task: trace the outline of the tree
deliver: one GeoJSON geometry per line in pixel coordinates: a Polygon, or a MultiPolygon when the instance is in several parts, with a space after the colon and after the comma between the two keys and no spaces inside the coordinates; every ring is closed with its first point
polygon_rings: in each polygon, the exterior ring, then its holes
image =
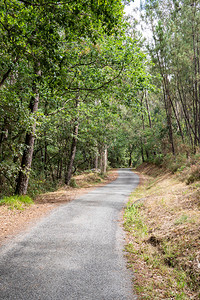
{"type": "MultiPolygon", "coordinates": [[[[120,24],[122,20],[122,11],[123,7],[121,1],[111,1],[108,3],[104,1],[93,1],[89,2],[81,1],[77,1],[74,3],[51,1],[51,3],[45,0],[37,1],[11,1],[0,1],[1,13],[1,18],[0,29],[2,37],[1,46],[1,62],[3,66],[1,74],[0,87],[3,88],[3,94],[7,90],[12,90],[12,85],[19,86],[20,77],[21,73],[32,79],[31,85],[33,86],[31,94],[33,94],[30,106],[30,121],[36,118],[42,85],[47,85],[46,79],[53,90],[56,84],[55,78],[58,77],[59,67],[65,61],[66,43],[80,43],[83,38],[87,38],[94,42],[103,33],[112,34],[120,29],[120,24]],[[34,76],[41,72],[41,77],[40,81],[34,76]],[[39,70],[35,71],[35,64],[40,66],[39,70]]],[[[17,181],[16,193],[25,194],[27,189],[29,173],[32,161],[32,156],[34,144],[34,138],[36,125],[36,121],[32,121],[32,127],[27,130],[23,158],[17,181]]],[[[25,93],[22,92],[28,87],[17,86],[21,90],[17,92],[22,99],[25,93]]],[[[5,120],[3,126],[8,122],[5,120]]]]}

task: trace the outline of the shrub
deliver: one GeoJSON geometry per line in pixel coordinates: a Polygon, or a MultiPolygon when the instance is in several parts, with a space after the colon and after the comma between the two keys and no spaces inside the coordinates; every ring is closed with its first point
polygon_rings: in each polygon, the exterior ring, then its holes
{"type": "Polygon", "coordinates": [[[193,165],[191,166],[186,182],[188,184],[190,184],[196,181],[200,180],[200,163],[199,163],[195,165],[193,165]]]}
{"type": "Polygon", "coordinates": [[[73,178],[72,177],[69,183],[69,186],[75,188],[79,187],[78,186],[75,179],[73,178]]]}

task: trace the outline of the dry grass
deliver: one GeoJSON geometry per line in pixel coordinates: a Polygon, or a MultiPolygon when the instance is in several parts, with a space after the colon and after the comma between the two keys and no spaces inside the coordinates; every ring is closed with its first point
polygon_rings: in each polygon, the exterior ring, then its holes
{"type": "Polygon", "coordinates": [[[133,194],[130,199],[129,206],[125,213],[125,228],[129,231],[127,245],[129,264],[135,272],[135,276],[134,285],[138,293],[140,299],[200,299],[199,289],[200,283],[200,186],[199,181],[191,185],[187,185],[177,180],[175,176],[165,172],[162,175],[162,170],[152,166],[153,176],[146,175],[146,168],[149,175],[151,167],[147,166],[142,169],[140,173],[143,182],[133,194]],[[137,215],[131,220],[130,215],[137,215]],[[135,202],[135,205],[130,205],[135,202]]]}

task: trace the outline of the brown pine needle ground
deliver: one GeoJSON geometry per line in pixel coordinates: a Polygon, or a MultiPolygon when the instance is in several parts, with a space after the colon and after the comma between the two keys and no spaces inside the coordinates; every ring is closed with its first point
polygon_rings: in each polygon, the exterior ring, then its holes
{"type": "Polygon", "coordinates": [[[129,206],[125,212],[125,221],[124,225],[128,233],[128,238],[127,245],[129,265],[135,272],[134,287],[136,289],[140,299],[200,299],[200,204],[200,181],[189,185],[179,181],[175,176],[154,166],[145,166],[139,173],[142,183],[131,196],[129,206]],[[147,175],[152,174],[153,176],[147,175]]]}

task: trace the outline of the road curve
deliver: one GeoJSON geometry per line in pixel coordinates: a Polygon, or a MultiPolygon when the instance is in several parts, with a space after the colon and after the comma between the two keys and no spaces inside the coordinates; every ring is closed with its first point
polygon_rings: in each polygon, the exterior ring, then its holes
{"type": "Polygon", "coordinates": [[[60,206],[28,232],[18,237],[11,243],[2,248],[0,252],[0,299],[19,300],[107,300],[121,300],[138,299],[133,295],[130,271],[126,269],[126,263],[123,252],[124,233],[119,224],[120,213],[131,192],[137,185],[139,181],[138,176],[128,169],[120,169],[118,179],[107,185],[96,189],[67,204],[60,206]]]}

